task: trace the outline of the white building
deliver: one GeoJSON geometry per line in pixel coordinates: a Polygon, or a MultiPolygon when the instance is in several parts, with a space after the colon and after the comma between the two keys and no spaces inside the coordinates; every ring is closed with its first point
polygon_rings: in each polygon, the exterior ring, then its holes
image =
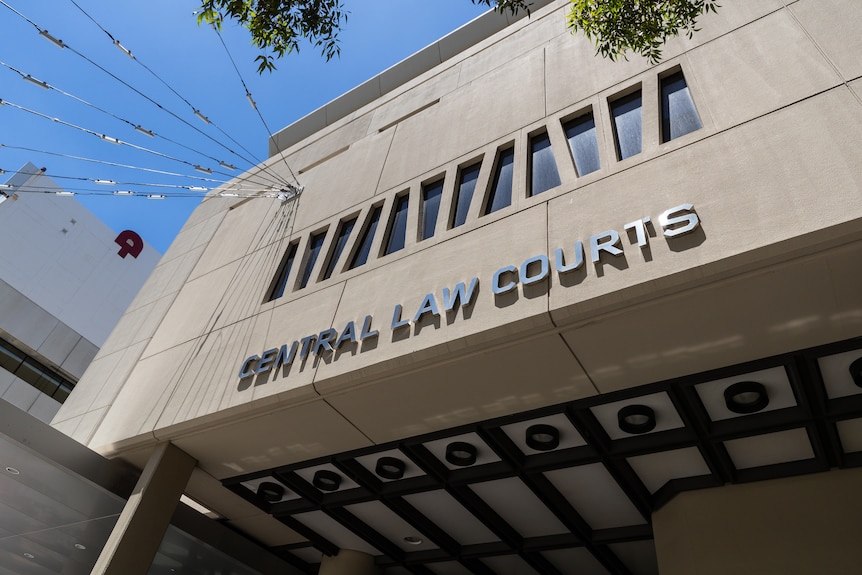
{"type": "Polygon", "coordinates": [[[29,163],[0,187],[0,296],[0,398],[44,421],[51,420],[156,265],[160,255],[138,236],[127,233],[121,238],[35,166],[29,163]]]}

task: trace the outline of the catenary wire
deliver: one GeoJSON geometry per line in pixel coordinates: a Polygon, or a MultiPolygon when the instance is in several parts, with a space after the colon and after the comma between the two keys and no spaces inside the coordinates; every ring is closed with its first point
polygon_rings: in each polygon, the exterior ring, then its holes
{"type": "MultiPolygon", "coordinates": [[[[240,81],[245,92],[246,97],[260,119],[269,136],[270,140],[274,142],[274,136],[252,96],[236,63],[221,34],[217,27],[214,24],[212,27],[216,34],[228,57],[240,81]]],[[[284,155],[283,151],[279,148],[279,154],[282,161],[287,168],[297,186],[300,185],[298,179],[289,165],[284,155]]]]}
{"type": "Polygon", "coordinates": [[[142,61],[117,39],[92,16],[87,12],[74,0],[69,1],[89,19],[104,33],[105,33],[112,42],[117,47],[131,59],[141,66],[181,100],[197,115],[201,116],[206,119],[206,123],[210,124],[221,133],[253,158],[259,164],[263,162],[257,156],[232,137],[208,117],[202,114],[199,108],[195,107],[192,103],[175,89],[159,75],[142,61]]]}
{"type": "MultiPolygon", "coordinates": [[[[173,161],[185,164],[199,171],[210,174],[218,174],[223,176],[232,177],[232,175],[195,164],[186,160],[178,158],[141,146],[106,135],[60,119],[56,117],[52,117],[37,111],[0,98],[0,105],[6,105],[65,126],[73,128],[88,134],[93,135],[101,139],[118,145],[122,145],[173,161]]],[[[273,182],[252,182],[261,186],[271,186],[273,182]]]]}
{"type": "Polygon", "coordinates": [[[29,81],[40,86],[45,89],[54,91],[98,111],[130,126],[137,131],[146,135],[164,140],[171,143],[205,157],[221,165],[220,160],[204,152],[186,145],[182,143],[151,130],[146,129],[142,126],[102,108],[90,102],[63,90],[23,72],[5,62],[0,61],[0,65],[20,75],[22,79],[29,81]]]}
{"type": "MultiPolygon", "coordinates": [[[[122,84],[154,105],[210,140],[241,159],[251,165],[255,165],[255,162],[245,157],[214,138],[175,113],[162,105],[85,55],[62,41],[55,38],[48,33],[48,30],[41,28],[37,23],[30,19],[10,5],[4,0],[0,0],[0,4],[8,9],[23,19],[34,27],[43,36],[61,48],[66,48],[101,71],[122,84]]],[[[275,171],[271,175],[280,181],[285,185],[291,185],[275,171]]]]}

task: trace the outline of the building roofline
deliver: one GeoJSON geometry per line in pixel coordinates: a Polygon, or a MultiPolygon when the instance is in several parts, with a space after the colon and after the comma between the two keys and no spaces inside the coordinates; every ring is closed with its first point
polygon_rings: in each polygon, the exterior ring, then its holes
{"type": "MultiPolygon", "coordinates": [[[[352,89],[276,132],[269,142],[269,153],[270,157],[345,117],[378,98],[392,91],[527,16],[526,12],[522,11],[515,15],[488,10],[488,11],[352,89]]],[[[533,13],[557,0],[533,0],[530,9],[533,13]]]]}

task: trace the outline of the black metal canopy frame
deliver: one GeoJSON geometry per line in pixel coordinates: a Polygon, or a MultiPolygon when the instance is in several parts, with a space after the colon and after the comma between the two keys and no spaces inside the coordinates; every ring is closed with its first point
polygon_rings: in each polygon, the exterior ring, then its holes
{"type": "Polygon", "coordinates": [[[271,549],[304,572],[317,573],[319,554],[335,555],[344,546],[372,553],[385,573],[543,573],[589,572],[619,575],[657,573],[650,515],[682,491],[779,478],[862,465],[862,337],[616,392],[225,480],[224,485],[306,537],[309,542],[271,549]]]}

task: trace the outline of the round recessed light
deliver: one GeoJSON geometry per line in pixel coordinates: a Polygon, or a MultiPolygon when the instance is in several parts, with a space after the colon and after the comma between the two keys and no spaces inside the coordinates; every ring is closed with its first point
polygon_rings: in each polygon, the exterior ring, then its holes
{"type": "Polygon", "coordinates": [[[411,545],[420,545],[424,542],[421,538],[414,536],[407,536],[402,539],[408,544],[411,545]]]}
{"type": "Polygon", "coordinates": [[[86,550],[86,546],[80,543],[75,543],[74,546],[76,549],[81,550],[86,550]]]}
{"type": "Polygon", "coordinates": [[[28,559],[35,559],[35,557],[33,554],[26,552],[22,554],[24,555],[23,556],[28,559]]]}
{"type": "Polygon", "coordinates": [[[762,410],[769,404],[769,398],[765,387],[760,383],[752,381],[743,381],[731,385],[725,389],[724,394],[726,407],[731,411],[738,414],[751,414],[762,410]]]}
{"type": "Polygon", "coordinates": [[[257,494],[269,503],[274,503],[279,501],[284,497],[285,489],[282,485],[274,482],[265,482],[260,483],[257,489],[257,494]]]}
{"type": "Polygon", "coordinates": [[[17,469],[13,467],[7,467],[5,468],[6,472],[7,472],[13,475],[20,475],[20,471],[17,469]]]}
{"type": "Polygon", "coordinates": [[[342,478],[337,473],[327,470],[318,470],[314,475],[312,482],[314,486],[320,490],[329,492],[336,491],[339,489],[342,478]]]}
{"type": "Polygon", "coordinates": [[[526,431],[526,445],[532,449],[539,451],[547,451],[555,449],[559,446],[559,432],[555,427],[545,424],[536,424],[529,427],[526,431]]]}
{"type": "Polygon", "coordinates": [[[625,432],[631,434],[641,434],[650,432],[656,427],[656,417],[653,409],[644,405],[636,404],[623,407],[618,413],[618,424],[620,429],[625,432]]]}
{"type": "Polygon", "coordinates": [[[852,378],[856,386],[862,387],[862,356],[852,362],[849,367],[849,371],[852,378]]]}
{"type": "Polygon", "coordinates": [[[375,471],[377,475],[385,479],[393,480],[397,480],[402,478],[405,472],[406,466],[402,460],[392,457],[385,456],[378,459],[375,467],[375,471]]]}
{"type": "Polygon", "coordinates": [[[469,443],[457,441],[449,444],[446,448],[445,458],[450,464],[463,467],[472,465],[476,462],[477,456],[477,451],[475,447],[469,443]]]}

